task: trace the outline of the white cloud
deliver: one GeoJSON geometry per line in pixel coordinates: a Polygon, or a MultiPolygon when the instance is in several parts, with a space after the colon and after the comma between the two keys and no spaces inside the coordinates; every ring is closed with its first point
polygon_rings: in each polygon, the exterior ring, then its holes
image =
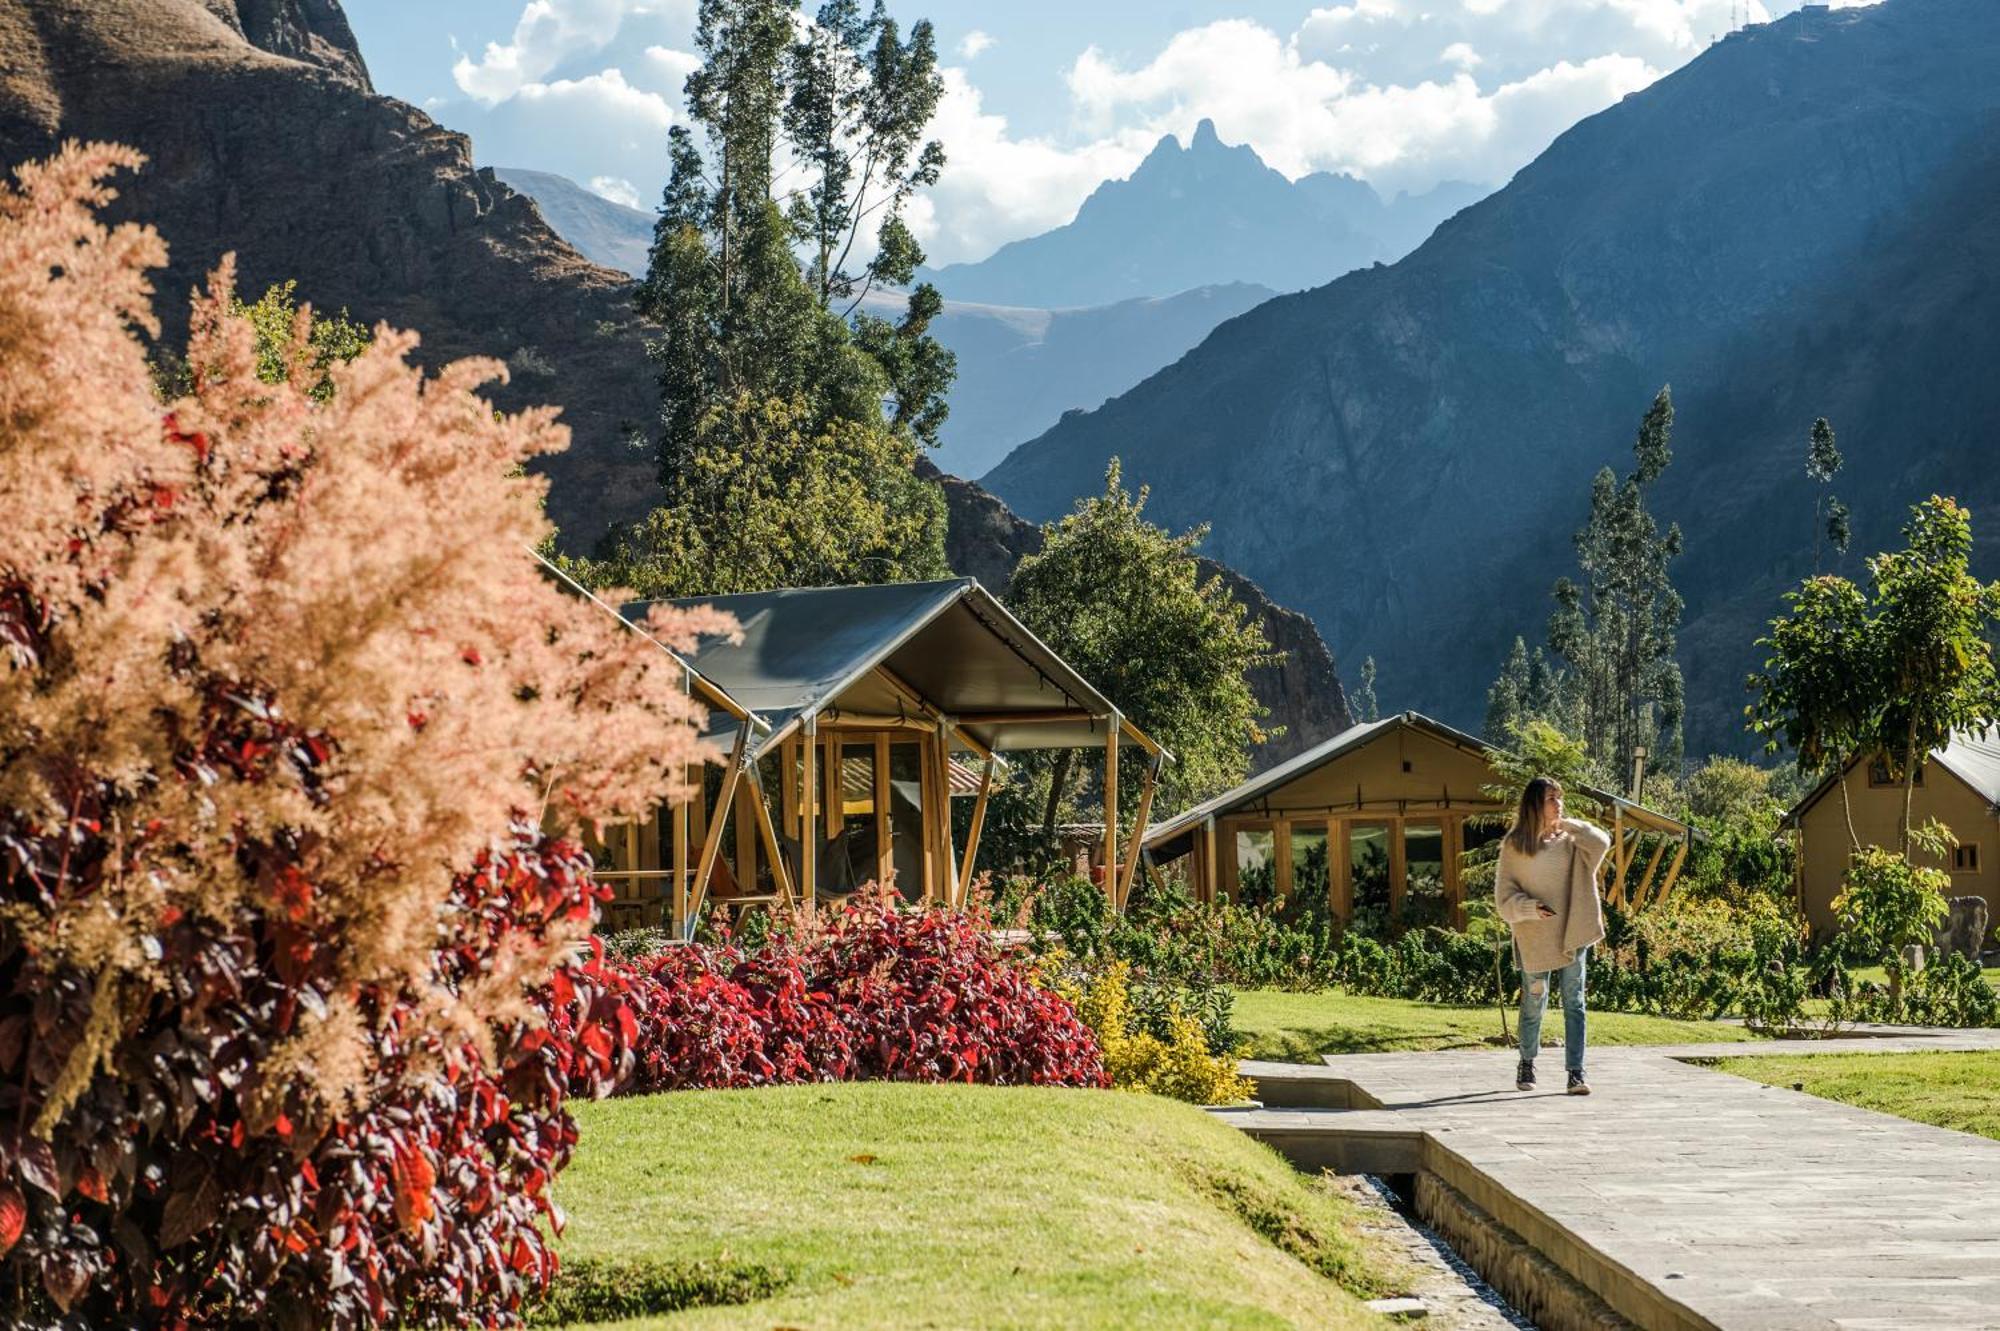
{"type": "Polygon", "coordinates": [[[638,209],[641,197],[632,182],[621,177],[600,175],[590,179],[588,186],[591,191],[610,201],[638,209]]]}
{"type": "Polygon", "coordinates": [[[962,38],[957,47],[958,54],[963,59],[969,61],[975,59],[982,53],[995,45],[996,39],[982,30],[973,29],[962,38]]]}
{"type": "Polygon", "coordinates": [[[682,30],[691,29],[694,19],[693,0],[527,0],[506,43],[487,41],[477,61],[462,54],[453,67],[454,82],[464,93],[491,106],[548,77],[567,61],[606,51],[629,27],[644,26],[636,21],[649,19],[682,30]]]}
{"type": "Polygon", "coordinates": [[[1467,71],[1474,69],[1483,63],[1483,59],[1470,44],[1462,41],[1452,43],[1441,52],[1439,58],[1442,63],[1467,71]]]}

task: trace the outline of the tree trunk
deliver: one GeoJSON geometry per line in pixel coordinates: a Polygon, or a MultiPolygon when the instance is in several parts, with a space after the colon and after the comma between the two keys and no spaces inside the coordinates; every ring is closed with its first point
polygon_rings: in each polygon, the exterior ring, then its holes
{"type": "Polygon", "coordinates": [[[1837,777],[1840,788],[1844,817],[1850,838],[1851,852],[1858,855],[1861,848],[1853,820],[1847,782],[1847,768],[1844,764],[1840,769],[1837,777]]]}
{"type": "Polygon", "coordinates": [[[1073,765],[1074,751],[1066,749],[1058,752],[1052,776],[1050,790],[1045,810],[1042,829],[1044,838],[1053,838],[1056,820],[1066,789],[1073,765]]]}
{"type": "Polygon", "coordinates": [[[1905,796],[1899,831],[1902,855],[1907,860],[1910,849],[1910,834],[1913,794],[1918,760],[1916,752],[1916,725],[1914,717],[1909,724],[1905,750],[1905,796]]]}

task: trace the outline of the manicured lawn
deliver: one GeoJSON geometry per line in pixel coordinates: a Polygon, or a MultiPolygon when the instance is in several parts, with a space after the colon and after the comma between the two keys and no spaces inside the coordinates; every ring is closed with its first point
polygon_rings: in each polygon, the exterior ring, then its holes
{"type": "Polygon", "coordinates": [[[615,1324],[620,1327],[1127,1327],[1373,1327],[1381,1324],[1356,1298],[1392,1292],[1401,1271],[1394,1256],[1361,1246],[1348,1205],[1211,1115],[1175,1102],[1123,1093],[868,1084],[646,1096],[578,1106],[582,1146],[555,1193],[571,1219],[560,1249],[564,1262],[628,1263],[757,1263],[789,1280],[775,1296],[741,1306],[698,1309],[615,1324]]]}
{"type": "MultiPolygon", "coordinates": [[[[1459,1007],[1331,992],[1312,993],[1256,990],[1237,993],[1232,1023],[1247,1039],[1239,1053],[1248,1058],[1311,1063],[1328,1054],[1460,1048],[1496,1043],[1500,1032],[1497,1009],[1459,1007]]],[[[1740,1042],[1753,1038],[1739,1026],[1607,1012],[1589,1012],[1589,1041],[1601,1044],[1664,1044],[1705,1042],[1740,1042]]],[[[1543,1025],[1544,1044],[1560,1045],[1563,1029],[1561,1015],[1552,1005],[1543,1025]]]]}
{"type": "Polygon", "coordinates": [[[1714,1066],[1742,1077],[1778,1086],[1801,1086],[1806,1093],[1918,1121],[2000,1140],[2000,1051],[1814,1055],[1722,1058],[1714,1066]]]}

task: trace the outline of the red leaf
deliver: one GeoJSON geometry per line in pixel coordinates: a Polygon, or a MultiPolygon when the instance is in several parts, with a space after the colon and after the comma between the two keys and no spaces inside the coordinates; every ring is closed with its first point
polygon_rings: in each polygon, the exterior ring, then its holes
{"type": "Polygon", "coordinates": [[[25,1199],[19,1190],[10,1185],[0,1184],[0,1256],[4,1256],[18,1241],[24,1228],[27,1214],[25,1199]]]}

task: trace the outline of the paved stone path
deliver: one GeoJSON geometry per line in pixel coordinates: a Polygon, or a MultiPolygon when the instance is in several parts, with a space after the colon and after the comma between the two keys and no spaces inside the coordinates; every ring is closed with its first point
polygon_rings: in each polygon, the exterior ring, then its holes
{"type": "Polygon", "coordinates": [[[1521,1204],[1514,1226],[1540,1244],[1574,1249],[1557,1260],[1589,1284],[1641,1281],[1653,1306],[1635,1322],[1751,1330],[1802,1328],[1903,1331],[2000,1327],[2000,1142],[1916,1123],[1693,1066],[1682,1059],[1744,1055],[2000,1048],[2000,1030],[1942,1036],[1668,1047],[1594,1047],[1590,1054],[1591,1098],[1563,1095],[1560,1054],[1541,1059],[1544,1089],[1524,1094],[1512,1089],[1514,1055],[1501,1049],[1328,1057],[1328,1072],[1350,1083],[1359,1110],[1269,1110],[1235,1117],[1247,1128],[1421,1128],[1428,1165],[1521,1204]]]}

